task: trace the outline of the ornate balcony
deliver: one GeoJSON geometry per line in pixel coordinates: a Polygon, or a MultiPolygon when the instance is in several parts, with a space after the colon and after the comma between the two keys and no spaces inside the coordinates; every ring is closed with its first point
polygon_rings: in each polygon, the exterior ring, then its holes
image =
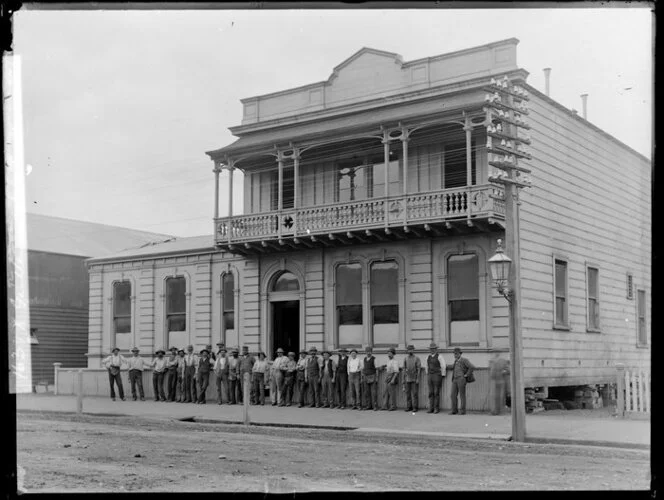
{"type": "Polygon", "coordinates": [[[333,246],[435,236],[453,235],[496,230],[502,230],[504,217],[503,189],[491,184],[477,186],[456,188],[397,196],[374,198],[357,201],[307,207],[255,214],[233,216],[215,219],[215,240],[218,247],[233,253],[244,254],[265,253],[328,246],[333,246]]]}

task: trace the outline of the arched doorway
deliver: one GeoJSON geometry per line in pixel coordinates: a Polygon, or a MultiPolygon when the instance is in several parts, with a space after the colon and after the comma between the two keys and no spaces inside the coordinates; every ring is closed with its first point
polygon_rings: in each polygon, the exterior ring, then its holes
{"type": "Polygon", "coordinates": [[[271,339],[267,348],[271,351],[267,354],[270,359],[275,355],[276,349],[280,347],[287,353],[291,350],[297,354],[300,349],[300,287],[297,277],[289,271],[284,271],[274,279],[269,295],[271,339]]]}

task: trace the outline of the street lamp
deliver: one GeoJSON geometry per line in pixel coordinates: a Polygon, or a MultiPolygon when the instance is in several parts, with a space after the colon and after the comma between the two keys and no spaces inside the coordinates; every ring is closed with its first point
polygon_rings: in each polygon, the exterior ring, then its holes
{"type": "Polygon", "coordinates": [[[502,239],[497,239],[498,244],[495,255],[488,260],[491,275],[498,291],[502,295],[511,303],[512,290],[508,286],[509,275],[511,267],[512,261],[509,257],[504,254],[502,246],[502,239]]]}

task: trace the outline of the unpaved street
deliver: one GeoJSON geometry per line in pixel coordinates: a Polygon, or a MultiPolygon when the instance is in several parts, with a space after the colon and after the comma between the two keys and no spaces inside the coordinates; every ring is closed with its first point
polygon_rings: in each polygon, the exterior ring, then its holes
{"type": "Polygon", "coordinates": [[[521,445],[513,443],[365,434],[349,431],[280,428],[198,423],[113,416],[78,416],[24,412],[17,415],[19,487],[28,492],[59,492],[260,491],[279,492],[335,490],[374,491],[407,490],[542,490],[649,489],[649,452],[605,448],[552,445],[521,445]]]}

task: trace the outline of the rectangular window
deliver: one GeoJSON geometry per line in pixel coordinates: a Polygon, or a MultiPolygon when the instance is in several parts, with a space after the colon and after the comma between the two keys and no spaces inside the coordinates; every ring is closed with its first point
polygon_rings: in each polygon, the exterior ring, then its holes
{"type": "Polygon", "coordinates": [[[222,292],[223,298],[222,302],[223,306],[223,327],[225,331],[234,329],[234,318],[235,320],[234,307],[235,303],[234,296],[234,277],[232,273],[227,273],[223,275],[222,284],[222,292]]]}
{"type": "Polygon", "coordinates": [[[182,332],[186,331],[186,282],[184,277],[175,277],[166,279],[166,310],[167,332],[182,332]]]}
{"type": "MultiPolygon", "coordinates": [[[[388,196],[398,196],[403,194],[402,188],[403,172],[403,165],[399,158],[399,154],[395,151],[391,151],[387,170],[388,188],[388,196]]],[[[385,196],[385,169],[384,156],[380,157],[375,157],[372,167],[371,172],[372,183],[370,196],[376,198],[385,196]]]]}
{"type": "Polygon", "coordinates": [[[565,261],[556,259],[555,262],[554,285],[555,291],[555,315],[554,326],[567,328],[569,326],[568,321],[567,281],[567,262],[565,261]]]}
{"type": "Polygon", "coordinates": [[[599,296],[598,274],[599,272],[597,268],[591,267],[587,267],[587,291],[588,313],[588,319],[587,328],[591,331],[599,331],[600,327],[599,296]]]}
{"type": "Polygon", "coordinates": [[[114,333],[118,334],[129,333],[131,332],[131,284],[129,281],[115,282],[113,288],[113,317],[114,333]]]}
{"type": "Polygon", "coordinates": [[[638,341],[639,345],[647,345],[646,314],[646,295],[645,290],[637,290],[637,301],[638,341]]]}
{"type": "Polygon", "coordinates": [[[283,187],[282,185],[283,192],[283,200],[282,198],[283,209],[290,209],[294,208],[294,167],[283,167],[283,187]]]}
{"type": "Polygon", "coordinates": [[[362,272],[360,263],[355,263],[351,264],[341,264],[337,266],[335,283],[336,293],[336,301],[338,332],[338,341],[339,345],[351,345],[362,346],[362,340],[363,320],[362,297],[362,272]]]}
{"type": "Polygon", "coordinates": [[[399,335],[398,274],[398,264],[392,260],[385,262],[376,262],[371,265],[371,285],[370,289],[371,299],[371,308],[373,345],[394,345],[399,343],[399,335]]]}
{"type": "Polygon", "coordinates": [[[479,272],[477,255],[472,254],[450,256],[448,260],[448,280],[447,287],[449,324],[450,330],[450,343],[458,345],[477,345],[479,341],[479,272]]]}
{"type": "MultiPolygon", "coordinates": [[[[466,146],[464,142],[445,145],[444,154],[444,188],[466,187],[467,183],[466,146]]],[[[476,156],[474,144],[473,145],[471,155],[471,177],[472,185],[476,185],[476,156]]]]}

